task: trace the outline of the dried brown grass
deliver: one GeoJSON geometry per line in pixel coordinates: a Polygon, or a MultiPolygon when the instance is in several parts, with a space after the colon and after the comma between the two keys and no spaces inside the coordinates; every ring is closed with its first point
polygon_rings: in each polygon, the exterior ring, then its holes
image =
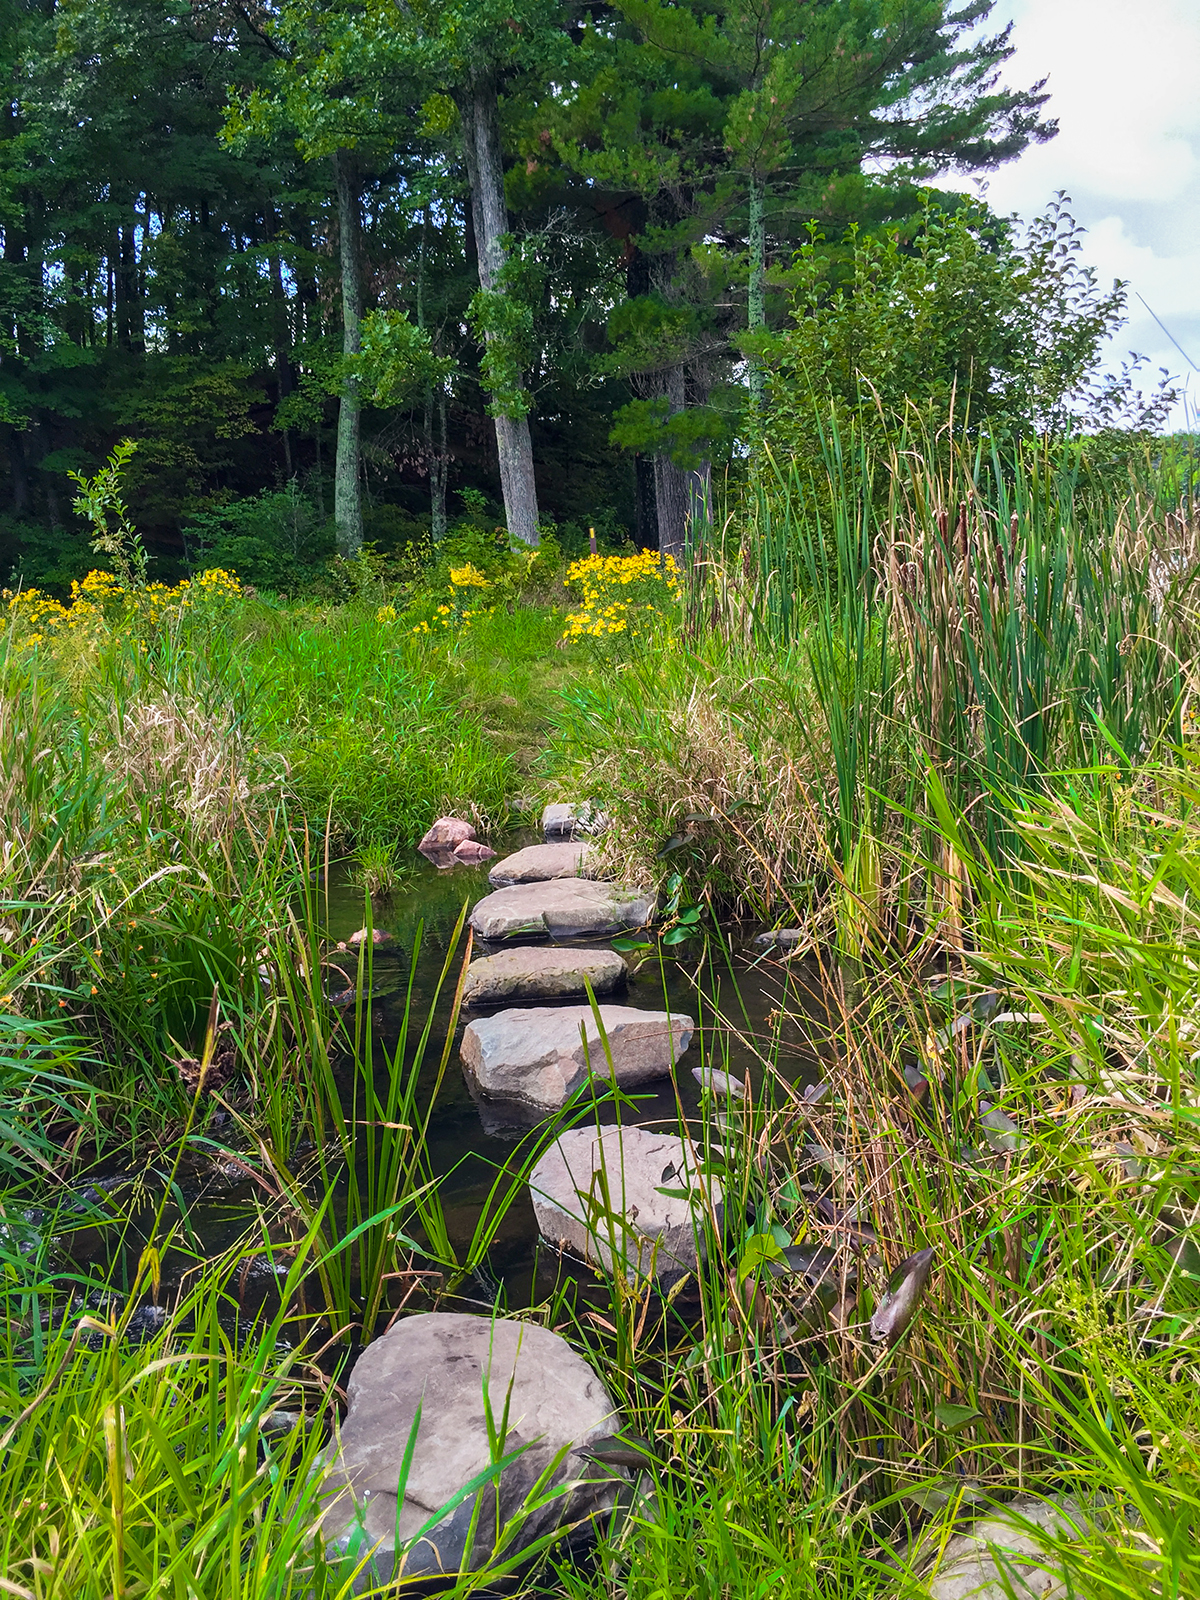
{"type": "Polygon", "coordinates": [[[133,805],[152,807],[181,821],[198,845],[228,843],[278,791],[278,778],[272,783],[239,726],[182,698],[166,695],[155,699],[139,700],[112,715],[112,743],[104,756],[104,767],[133,805]]]}

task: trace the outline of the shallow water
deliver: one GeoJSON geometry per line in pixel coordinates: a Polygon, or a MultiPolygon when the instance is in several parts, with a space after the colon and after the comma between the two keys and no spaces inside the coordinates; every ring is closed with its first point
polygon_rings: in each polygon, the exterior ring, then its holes
{"type": "MultiPolygon", "coordinates": [[[[673,1077],[634,1092],[639,1123],[677,1126],[680,1108],[686,1118],[698,1115],[700,1089],[690,1069],[705,1063],[760,1085],[763,1054],[774,1029],[770,1019],[788,993],[789,1003],[773,1055],[776,1069],[791,1081],[805,1083],[819,1077],[819,1059],[813,1045],[813,1023],[821,1005],[815,971],[792,962],[787,968],[752,945],[755,928],[726,927],[730,959],[719,958],[696,973],[702,947],[677,946],[678,958],[659,966],[656,960],[631,975],[626,991],[604,1000],[645,1009],[687,1012],[698,1028],[673,1077]]],[[[371,1020],[374,1035],[391,1050],[399,1032],[410,970],[415,1017],[424,1019],[462,910],[490,892],[488,866],[439,869],[420,860],[391,898],[374,906],[374,925],[393,934],[393,942],[376,948],[371,1020]]],[[[466,1246],[490,1186],[530,1124],[503,1122],[488,1105],[478,1106],[457,1063],[456,1045],[453,1070],[446,1075],[430,1127],[430,1153],[435,1173],[444,1174],[443,1200],[455,1244],[466,1246]]],[[[537,1239],[531,1202],[525,1196],[512,1209],[490,1255],[489,1267],[511,1305],[527,1302],[537,1239]]],[[[366,901],[345,876],[332,876],[327,904],[330,940],[342,940],[365,923],[366,901]]],[[[438,1000],[434,1038],[444,1039],[455,985],[450,979],[438,1000]]],[[[534,840],[531,834],[506,840],[502,854],[534,840]]],[[[615,1107],[600,1106],[601,1121],[615,1120],[615,1107]]],[[[475,944],[473,955],[510,946],[475,944]]],[[[476,1011],[464,1011],[457,1028],[460,1035],[476,1011]]],[[[607,945],[605,940],[543,942],[607,945]]]]}
{"type": "MultiPolygon", "coordinates": [[[[821,1062],[812,1042],[824,1018],[815,970],[766,956],[752,944],[755,928],[723,928],[728,951],[701,965],[701,944],[677,946],[661,970],[656,960],[631,975],[626,992],[606,998],[634,1007],[687,1012],[699,1026],[672,1079],[635,1091],[637,1122],[677,1126],[679,1114],[697,1115],[701,1092],[690,1070],[703,1063],[761,1083],[763,1055],[774,1032],[774,1069],[793,1082],[815,1081],[821,1062]],[[783,1023],[772,1019],[787,995],[783,1023]]],[[[488,864],[439,869],[414,853],[414,863],[393,894],[374,903],[371,921],[393,938],[373,951],[369,1017],[377,1073],[382,1077],[400,1036],[407,996],[411,993],[410,1052],[433,1005],[434,1022],[420,1089],[427,1105],[451,1014],[457,974],[468,945],[465,928],[439,995],[438,986],[462,911],[489,892],[488,864]]],[[[497,1173],[523,1153],[517,1147],[530,1125],[507,1123],[473,1099],[458,1061],[457,1041],[474,1012],[464,1012],[429,1130],[429,1152],[455,1249],[465,1250],[497,1173]]],[[[213,1257],[237,1243],[252,1223],[261,1193],[234,1153],[221,1154],[222,1127],[210,1125],[178,1173],[178,1192],[164,1211],[164,1224],[177,1226],[188,1251],[172,1252],[164,1262],[163,1293],[168,1296],[196,1257],[213,1257]]],[[[62,1241],[77,1266],[113,1264],[118,1279],[131,1276],[167,1174],[150,1170],[135,1185],[102,1187],[86,1202],[99,1213],[125,1214],[126,1227],[84,1225],[62,1241]]],[[[529,1195],[522,1194],[506,1215],[475,1289],[493,1303],[499,1295],[509,1309],[529,1304],[537,1291],[537,1233],[529,1195]]],[[[333,868],[320,903],[331,947],[364,925],[369,908],[345,869],[333,868]]],[[[357,954],[331,955],[352,985],[357,972],[357,954]]],[[[527,833],[503,841],[502,855],[533,840],[527,833]]],[[[267,1256],[249,1274],[274,1275],[267,1256]]],[[[245,1283],[248,1299],[255,1299],[266,1284],[245,1283]]],[[[614,1106],[600,1106],[601,1121],[616,1117],[614,1106]]],[[[475,944],[474,955],[500,947],[475,944]]],[[[331,972],[329,988],[341,986],[331,972]]]]}

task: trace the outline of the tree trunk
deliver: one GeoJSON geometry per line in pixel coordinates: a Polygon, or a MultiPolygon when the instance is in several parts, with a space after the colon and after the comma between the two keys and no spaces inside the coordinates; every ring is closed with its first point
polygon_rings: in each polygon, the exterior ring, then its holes
{"type": "MultiPolygon", "coordinates": [[[[277,411],[293,390],[290,354],[291,340],[286,289],[283,280],[281,254],[273,248],[269,257],[270,271],[274,352],[277,386],[277,411]]],[[[295,476],[289,429],[284,425],[281,429],[286,476],[289,481],[295,476]]],[[[266,222],[277,240],[279,230],[279,221],[272,207],[267,213],[266,222]]]]}
{"type": "MultiPolygon", "coordinates": [[[[496,83],[490,71],[477,69],[459,99],[481,289],[490,292],[504,292],[497,280],[506,260],[501,238],[508,232],[496,83]]],[[[506,520],[510,535],[533,547],[538,544],[538,504],[528,418],[495,414],[494,421],[506,520]]]]}
{"type": "MultiPolygon", "coordinates": [[[[363,536],[360,447],[360,408],[357,377],[348,374],[344,379],[339,404],[334,494],[334,519],[339,553],[345,558],[355,557],[362,548],[363,536]]],[[[360,198],[348,150],[340,149],[333,154],[338,208],[343,322],[343,355],[350,356],[360,352],[362,307],[360,233],[360,198]]]]}
{"type": "Polygon", "coordinates": [[[431,534],[435,543],[440,543],[446,536],[448,529],[447,505],[446,501],[448,477],[449,454],[447,440],[447,402],[444,388],[439,387],[436,400],[439,429],[438,442],[433,451],[430,464],[431,506],[431,534]]]}
{"type": "MultiPolygon", "coordinates": [[[[765,327],[765,186],[761,177],[754,173],[749,181],[749,270],[747,320],[750,331],[765,327]]],[[[760,359],[752,355],[750,362],[750,429],[752,441],[760,435],[765,409],[765,373],[760,359]]]]}
{"type": "Polygon", "coordinates": [[[640,549],[653,550],[657,548],[659,540],[654,462],[650,456],[639,454],[635,456],[635,540],[640,549]]]}
{"type": "MultiPolygon", "coordinates": [[[[432,542],[438,546],[447,534],[446,495],[446,402],[443,384],[439,382],[436,391],[432,384],[426,386],[424,404],[425,463],[429,474],[432,542]],[[440,421],[441,447],[435,442],[435,415],[440,421]]],[[[427,207],[423,208],[416,291],[417,326],[423,331],[426,327],[424,298],[426,255],[429,213],[427,207]]]]}
{"type": "Polygon", "coordinates": [[[118,231],[117,321],[119,343],[132,353],[143,354],[145,349],[144,310],[138,291],[138,268],[136,248],[136,213],[135,220],[127,225],[121,225],[118,231]]]}
{"type": "MultiPolygon", "coordinates": [[[[687,537],[687,530],[692,501],[692,495],[688,480],[692,475],[675,464],[666,453],[654,456],[654,464],[659,550],[664,555],[669,554],[682,566],[687,537]]],[[[668,414],[673,415],[684,408],[685,399],[683,366],[674,366],[665,373],[663,391],[668,399],[668,414]]]]}

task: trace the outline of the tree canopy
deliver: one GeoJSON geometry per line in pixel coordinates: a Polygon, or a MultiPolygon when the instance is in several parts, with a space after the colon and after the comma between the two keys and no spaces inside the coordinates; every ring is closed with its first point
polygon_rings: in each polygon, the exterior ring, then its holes
{"type": "MultiPolygon", "coordinates": [[[[256,525],[267,542],[286,505],[305,505],[305,560],[368,539],[388,550],[444,531],[462,490],[483,492],[495,522],[526,541],[553,523],[569,545],[591,524],[677,550],[690,518],[708,507],[712,466],[734,464],[763,428],[813,312],[870,298],[853,252],[929,264],[927,193],[942,172],[984,172],[1054,132],[1042,84],[1012,91],[998,81],[1012,48],[1007,30],[988,32],[989,0],[615,0],[409,0],[9,0],[0,17],[0,68],[9,84],[0,143],[0,564],[61,585],[87,567],[86,539],[70,508],[66,472],[94,470],[121,438],[139,442],[126,481],[150,549],[167,576],[220,527],[256,525]]],[[[1013,276],[1001,223],[945,195],[947,238],[973,239],[975,284],[1013,276]]],[[[1057,349],[1036,380],[1054,387],[1076,358],[1057,349]]],[[[1020,425],[1036,426],[1049,412],[1040,400],[1025,406],[1020,425]]],[[[942,292],[966,259],[949,252],[942,292]]]]}

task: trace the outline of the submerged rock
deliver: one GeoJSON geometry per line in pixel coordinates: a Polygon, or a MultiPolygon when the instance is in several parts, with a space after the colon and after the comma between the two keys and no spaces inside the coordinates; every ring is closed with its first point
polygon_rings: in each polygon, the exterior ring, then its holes
{"type": "Polygon", "coordinates": [[[757,934],[753,942],[758,948],[792,950],[801,945],[807,937],[805,930],[798,928],[778,928],[757,934]]]}
{"type": "Polygon", "coordinates": [[[591,1075],[608,1078],[609,1071],[622,1088],[669,1075],[673,1062],[686,1050],[695,1027],[691,1016],[604,1004],[597,1008],[605,1031],[603,1040],[590,1004],[544,1009],[510,1009],[468,1024],[460,1051],[469,1079],[482,1095],[542,1116],[561,1108],[591,1075]]]}
{"type": "Polygon", "coordinates": [[[590,869],[597,853],[594,845],[587,841],[550,843],[528,846],[501,860],[489,873],[489,881],[495,889],[513,885],[569,878],[588,878],[593,875],[590,869]]]}
{"type": "Polygon", "coordinates": [[[609,824],[609,819],[605,814],[594,808],[590,802],[561,802],[547,805],[543,810],[542,819],[543,834],[547,840],[570,840],[582,837],[596,836],[605,830],[609,824]]]}
{"type": "Polygon", "coordinates": [[[453,1313],[425,1313],[406,1318],[364,1350],[348,1379],[349,1412],[327,1457],[332,1469],[323,1493],[325,1507],[321,1526],[330,1556],[341,1550],[359,1557],[378,1546],[355,1586],[356,1591],[397,1578],[439,1577],[486,1566],[497,1528],[516,1515],[538,1479],[564,1447],[569,1452],[551,1476],[553,1485],[571,1483],[571,1489],[529,1514],[506,1553],[512,1555],[559,1527],[590,1537],[595,1520],[612,1509],[621,1480],[609,1469],[590,1469],[580,1450],[616,1432],[622,1420],[601,1380],[561,1337],[535,1324],[453,1313]],[[397,1560],[396,1549],[411,1540],[463,1487],[492,1464],[484,1398],[485,1383],[496,1423],[507,1412],[509,1430],[502,1447],[505,1454],[527,1446],[494,1483],[482,1488],[473,1549],[466,1548],[477,1495],[468,1496],[397,1560]],[[397,1493],[404,1455],[418,1405],[422,1409],[410,1471],[401,1498],[397,1493]]]}
{"type": "Polygon", "coordinates": [[[583,936],[604,937],[646,924],[654,915],[656,900],[655,892],[577,878],[569,878],[516,885],[498,890],[480,900],[471,914],[470,923],[478,937],[488,940],[547,935],[556,939],[583,936]]]}
{"type": "Polygon", "coordinates": [[[625,984],[628,968],[616,951],[567,947],[524,946],[474,960],[469,966],[463,992],[464,1003],[470,1005],[540,998],[573,998],[586,996],[585,979],[596,996],[612,993],[625,984]]]}
{"type": "Polygon", "coordinates": [[[452,817],[443,817],[435,821],[425,834],[417,847],[419,851],[425,852],[452,850],[462,842],[476,839],[476,833],[473,825],[463,819],[452,817]]]}
{"type": "Polygon", "coordinates": [[[475,839],[461,841],[455,848],[453,852],[454,859],[458,862],[464,864],[478,864],[484,861],[493,859],[496,855],[496,851],[475,839]]]}
{"type": "Polygon", "coordinates": [[[377,928],[372,929],[369,934],[367,928],[361,928],[347,937],[346,946],[353,947],[366,943],[369,936],[371,944],[378,946],[393,941],[393,936],[390,932],[377,928]]]}
{"type": "MultiPolygon", "coordinates": [[[[693,1157],[681,1137],[632,1127],[580,1128],[567,1131],[545,1152],[530,1176],[530,1189],[539,1229],[544,1238],[611,1272],[616,1264],[638,1277],[655,1276],[666,1285],[695,1269],[703,1254],[705,1200],[693,1157]],[[603,1211],[619,1215],[617,1223],[588,1204],[594,1197],[603,1211]]],[[[710,1175],[705,1182],[720,1227],[723,1192],[719,1181],[710,1175]]]]}

